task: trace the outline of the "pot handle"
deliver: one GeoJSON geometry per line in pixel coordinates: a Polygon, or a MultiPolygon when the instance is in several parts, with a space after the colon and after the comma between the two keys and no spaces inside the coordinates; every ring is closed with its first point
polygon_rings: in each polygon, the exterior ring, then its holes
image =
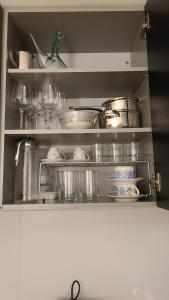
{"type": "Polygon", "coordinates": [[[71,110],[75,110],[79,111],[84,110],[91,110],[100,112],[104,112],[105,110],[105,109],[98,106],[92,106],[94,107],[90,106],[92,107],[88,106],[70,106],[69,109],[71,110]]]}

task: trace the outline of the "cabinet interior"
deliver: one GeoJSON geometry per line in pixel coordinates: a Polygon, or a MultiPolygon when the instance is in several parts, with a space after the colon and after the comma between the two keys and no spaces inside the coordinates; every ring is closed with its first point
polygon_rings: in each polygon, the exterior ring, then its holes
{"type": "MultiPolygon", "coordinates": [[[[58,145],[62,150],[70,155],[75,147],[80,145],[90,153],[93,145],[97,143],[105,144],[118,143],[128,143],[134,141],[138,141],[144,150],[142,160],[150,162],[150,177],[154,172],[153,149],[151,133],[151,117],[147,68],[146,40],[140,39],[140,33],[145,13],[141,11],[110,11],[84,12],[8,12],[8,29],[4,28],[7,32],[7,51],[12,49],[29,51],[33,54],[35,50],[28,34],[32,32],[39,45],[45,52],[50,53],[56,30],[62,31],[65,38],[61,52],[61,56],[68,66],[64,71],[59,69],[52,70],[36,69],[23,70],[13,69],[8,60],[7,67],[6,81],[5,92],[5,113],[4,136],[5,136],[3,170],[4,177],[3,184],[3,204],[14,204],[16,200],[14,196],[16,180],[15,155],[17,143],[22,139],[32,138],[37,142],[38,165],[45,156],[51,145],[58,145]],[[82,105],[98,106],[111,97],[117,97],[131,95],[139,96],[139,104],[142,117],[142,129],[131,130],[130,128],[123,130],[99,130],[99,129],[68,131],[59,130],[46,132],[42,130],[37,131],[19,130],[19,111],[14,99],[14,93],[18,80],[22,80],[32,86],[40,86],[46,77],[51,77],[61,87],[65,94],[69,105],[82,105]]],[[[79,166],[80,170],[86,168],[99,170],[101,174],[99,184],[101,193],[98,201],[107,202],[112,199],[105,197],[111,190],[111,182],[104,179],[111,177],[112,166],[79,166]]],[[[143,194],[149,194],[149,180],[145,164],[137,164],[137,175],[146,179],[138,184],[143,194]]],[[[151,190],[152,195],[143,201],[155,201],[155,193],[151,190]]],[[[34,181],[38,181],[39,171],[38,167],[34,175],[34,181]]],[[[78,166],[67,166],[63,165],[62,168],[78,169],[78,166]]],[[[54,165],[55,174],[60,167],[54,165]]],[[[43,203],[41,198],[38,203],[43,203]]]]}

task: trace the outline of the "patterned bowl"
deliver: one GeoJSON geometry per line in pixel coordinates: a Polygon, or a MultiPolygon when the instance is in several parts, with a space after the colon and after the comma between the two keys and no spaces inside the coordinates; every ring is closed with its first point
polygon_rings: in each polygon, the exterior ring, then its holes
{"type": "Polygon", "coordinates": [[[88,129],[95,128],[96,123],[98,119],[97,114],[98,116],[98,112],[94,111],[85,110],[81,111],[72,111],[72,110],[65,113],[61,116],[61,121],[63,128],[68,129],[88,129]]]}

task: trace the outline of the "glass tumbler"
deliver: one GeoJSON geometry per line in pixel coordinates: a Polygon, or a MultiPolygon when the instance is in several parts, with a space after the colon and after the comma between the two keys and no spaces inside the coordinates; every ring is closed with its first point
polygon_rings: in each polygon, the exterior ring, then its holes
{"type": "Polygon", "coordinates": [[[97,162],[101,162],[102,160],[102,144],[96,143],[92,146],[92,151],[93,153],[92,158],[93,156],[93,161],[97,162]]]}
{"type": "Polygon", "coordinates": [[[112,160],[114,162],[123,162],[124,160],[124,151],[123,144],[116,143],[112,143],[114,144],[111,144],[112,160]]]}
{"type": "Polygon", "coordinates": [[[142,159],[143,157],[143,153],[142,148],[140,144],[141,143],[136,142],[132,142],[128,144],[124,144],[124,158],[125,162],[134,162],[142,159]]]}
{"type": "Polygon", "coordinates": [[[77,170],[79,171],[74,171],[74,202],[80,203],[85,202],[85,172],[84,170],[77,170]]]}
{"type": "Polygon", "coordinates": [[[75,176],[74,171],[70,170],[62,170],[64,171],[59,171],[58,177],[59,183],[59,199],[60,201],[65,203],[74,202],[75,196],[75,176]]]}
{"type": "Polygon", "coordinates": [[[98,171],[94,170],[86,170],[85,173],[85,187],[86,201],[89,202],[95,202],[97,201],[99,196],[98,185],[98,171]]]}

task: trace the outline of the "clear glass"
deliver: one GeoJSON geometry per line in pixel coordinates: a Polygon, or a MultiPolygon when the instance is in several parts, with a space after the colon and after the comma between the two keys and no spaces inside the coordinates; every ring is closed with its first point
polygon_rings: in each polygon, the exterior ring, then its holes
{"type": "Polygon", "coordinates": [[[98,177],[99,171],[95,170],[86,170],[85,173],[85,189],[86,201],[89,202],[95,202],[97,201],[99,196],[98,181],[98,177]]]}
{"type": "Polygon", "coordinates": [[[123,162],[124,160],[124,151],[123,144],[116,143],[112,143],[114,144],[111,144],[111,149],[112,161],[115,162],[123,162]]]}
{"type": "Polygon", "coordinates": [[[125,162],[134,162],[140,160],[144,159],[143,158],[143,150],[141,144],[137,142],[132,142],[128,144],[124,144],[124,158],[125,162]]]}
{"type": "Polygon", "coordinates": [[[30,90],[28,86],[22,81],[19,81],[16,86],[14,90],[14,97],[11,97],[13,98],[17,106],[18,104],[20,115],[20,123],[19,127],[20,129],[24,129],[25,127],[26,118],[25,115],[25,109],[29,107],[30,105],[30,90]]]}
{"type": "Polygon", "coordinates": [[[70,170],[63,170],[65,171],[60,171],[58,172],[59,182],[59,200],[64,203],[69,203],[74,202],[75,196],[75,176],[74,171],[70,170]]]}
{"type": "Polygon", "coordinates": [[[34,86],[28,87],[23,81],[19,81],[14,90],[14,96],[10,98],[13,98],[19,110],[20,114],[20,129],[48,129],[63,128],[60,121],[60,117],[61,113],[65,113],[68,109],[67,101],[63,92],[62,91],[51,78],[46,78],[40,86],[34,86]]]}

